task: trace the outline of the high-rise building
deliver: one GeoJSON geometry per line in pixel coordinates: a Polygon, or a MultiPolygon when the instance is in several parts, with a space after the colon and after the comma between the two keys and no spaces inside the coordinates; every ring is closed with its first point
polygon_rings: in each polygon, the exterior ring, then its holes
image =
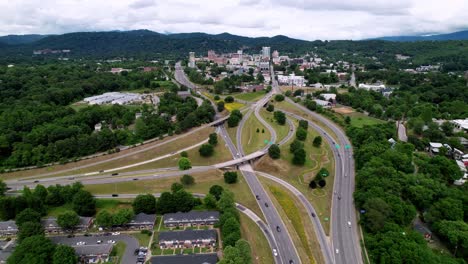
{"type": "Polygon", "coordinates": [[[195,53],[193,52],[189,52],[189,61],[188,66],[191,68],[195,68],[195,53]]]}
{"type": "Polygon", "coordinates": [[[272,58],[278,58],[279,56],[279,52],[276,50],[274,50],[272,54],[272,58]]]}
{"type": "Polygon", "coordinates": [[[270,47],[262,47],[262,59],[270,59],[270,47]]]}

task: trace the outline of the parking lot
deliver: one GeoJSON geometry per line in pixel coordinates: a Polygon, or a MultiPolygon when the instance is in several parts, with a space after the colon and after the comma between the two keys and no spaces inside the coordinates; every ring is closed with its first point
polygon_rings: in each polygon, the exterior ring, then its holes
{"type": "Polygon", "coordinates": [[[83,242],[87,245],[95,245],[99,244],[98,241],[101,241],[101,244],[107,244],[109,240],[113,240],[116,243],[120,241],[124,242],[126,245],[125,252],[122,258],[121,263],[127,263],[131,264],[137,262],[137,257],[134,253],[135,249],[139,248],[139,243],[135,237],[129,235],[122,234],[118,235],[108,235],[102,236],[104,235],[84,236],[77,236],[73,237],[61,236],[49,237],[53,242],[59,244],[63,244],[72,246],[76,246],[78,242],[83,242]]]}

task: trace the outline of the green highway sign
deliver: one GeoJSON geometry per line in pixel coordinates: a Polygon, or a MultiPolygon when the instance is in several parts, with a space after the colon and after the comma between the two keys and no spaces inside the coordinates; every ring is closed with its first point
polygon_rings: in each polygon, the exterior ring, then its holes
{"type": "Polygon", "coordinates": [[[335,146],[338,150],[340,147],[340,145],[336,144],[335,146]]]}
{"type": "Polygon", "coordinates": [[[345,149],[350,149],[351,147],[351,146],[347,144],[346,146],[345,144],[345,149]]]}

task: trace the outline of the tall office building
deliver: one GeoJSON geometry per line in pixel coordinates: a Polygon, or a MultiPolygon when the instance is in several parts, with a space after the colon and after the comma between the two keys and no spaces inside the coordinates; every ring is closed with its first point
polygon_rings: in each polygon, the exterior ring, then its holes
{"type": "Polygon", "coordinates": [[[270,47],[262,47],[262,59],[270,59],[270,47]]]}
{"type": "Polygon", "coordinates": [[[195,68],[195,53],[193,52],[189,52],[189,61],[188,66],[191,68],[195,68]]]}

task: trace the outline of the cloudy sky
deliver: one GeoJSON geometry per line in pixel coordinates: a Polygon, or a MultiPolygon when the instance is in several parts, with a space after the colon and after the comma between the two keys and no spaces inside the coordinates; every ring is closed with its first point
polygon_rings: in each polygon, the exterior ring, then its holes
{"type": "Polygon", "coordinates": [[[164,33],[196,32],[217,33],[228,32],[234,34],[248,36],[272,36],[281,34],[296,38],[309,40],[322,39],[359,39],[383,36],[442,33],[468,29],[468,0],[462,0],[115,0],[109,1],[87,0],[0,0],[0,35],[15,34],[56,34],[80,31],[97,31],[147,29],[164,33]]]}

